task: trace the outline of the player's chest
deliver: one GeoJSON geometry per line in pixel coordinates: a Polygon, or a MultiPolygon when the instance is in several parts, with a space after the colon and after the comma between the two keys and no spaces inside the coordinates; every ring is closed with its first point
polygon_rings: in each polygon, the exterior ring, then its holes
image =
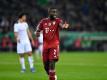
{"type": "Polygon", "coordinates": [[[58,29],[58,23],[55,21],[47,21],[43,23],[43,29],[45,33],[49,33],[54,32],[58,29]]]}
{"type": "Polygon", "coordinates": [[[19,32],[24,31],[28,30],[27,29],[25,25],[19,25],[18,28],[19,26],[18,30],[19,32]]]}

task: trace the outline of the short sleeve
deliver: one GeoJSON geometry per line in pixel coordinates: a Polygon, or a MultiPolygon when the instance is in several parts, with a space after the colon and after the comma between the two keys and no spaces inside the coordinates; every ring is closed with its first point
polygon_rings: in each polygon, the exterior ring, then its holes
{"type": "Polygon", "coordinates": [[[63,23],[63,21],[60,17],[58,20],[59,24],[62,23],[63,23]]]}
{"type": "Polygon", "coordinates": [[[14,32],[18,32],[18,29],[17,24],[14,24],[14,32]]]}
{"type": "Polygon", "coordinates": [[[57,21],[60,29],[61,27],[62,29],[63,21],[61,18],[57,18],[57,21]]]}
{"type": "Polygon", "coordinates": [[[28,23],[24,23],[26,24],[26,28],[28,29],[29,27],[28,23]]]}
{"type": "Polygon", "coordinates": [[[37,30],[41,30],[39,31],[43,30],[43,20],[41,20],[37,26],[37,30]]]}

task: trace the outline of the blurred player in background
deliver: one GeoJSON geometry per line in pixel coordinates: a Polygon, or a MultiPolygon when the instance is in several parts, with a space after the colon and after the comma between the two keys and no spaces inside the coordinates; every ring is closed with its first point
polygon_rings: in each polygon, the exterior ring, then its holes
{"type": "Polygon", "coordinates": [[[31,72],[35,72],[34,67],[32,55],[32,50],[30,41],[31,39],[32,45],[34,45],[34,43],[31,32],[30,33],[29,27],[26,21],[27,17],[28,16],[24,13],[21,13],[18,18],[18,22],[14,24],[14,32],[15,38],[17,42],[17,53],[19,54],[20,58],[20,63],[22,68],[21,72],[25,72],[26,70],[24,57],[24,53],[27,53],[28,55],[28,59],[30,67],[31,72]],[[30,40],[29,39],[30,37],[30,40]]]}
{"type": "Polygon", "coordinates": [[[35,43],[36,47],[35,52],[37,59],[42,56],[43,46],[43,33],[41,32],[39,37],[35,40],[35,43]]]}
{"type": "Polygon", "coordinates": [[[49,80],[57,80],[57,77],[55,71],[55,63],[58,61],[59,57],[59,29],[62,28],[68,28],[69,24],[66,24],[68,23],[62,21],[62,19],[58,18],[57,19],[58,10],[55,8],[50,8],[48,12],[49,14],[48,18],[45,18],[40,21],[37,27],[37,29],[35,33],[37,38],[38,37],[40,36],[40,32],[43,31],[43,59],[44,67],[46,71],[49,76],[49,80]]]}

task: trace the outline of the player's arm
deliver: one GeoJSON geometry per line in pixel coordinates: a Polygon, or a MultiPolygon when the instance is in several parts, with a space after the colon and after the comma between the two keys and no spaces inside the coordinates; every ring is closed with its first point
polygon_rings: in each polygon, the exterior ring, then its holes
{"type": "Polygon", "coordinates": [[[18,32],[14,32],[15,40],[20,43],[20,40],[18,36],[18,32]]]}
{"type": "Polygon", "coordinates": [[[68,28],[69,26],[70,25],[66,22],[62,22],[62,20],[59,24],[60,28],[68,28]]]}
{"type": "Polygon", "coordinates": [[[20,40],[18,34],[18,29],[17,24],[14,24],[14,33],[15,39],[19,44],[20,42],[20,40]]]}
{"type": "Polygon", "coordinates": [[[34,33],[36,36],[37,37],[41,36],[40,35],[40,33],[42,29],[42,21],[40,21],[40,22],[37,26],[36,31],[34,33]]]}
{"type": "Polygon", "coordinates": [[[27,28],[27,32],[29,37],[31,41],[33,46],[34,46],[34,42],[31,31],[28,29],[27,28]]]}
{"type": "Polygon", "coordinates": [[[29,35],[30,40],[34,40],[33,39],[32,35],[29,29],[27,29],[28,37],[29,35]]]}

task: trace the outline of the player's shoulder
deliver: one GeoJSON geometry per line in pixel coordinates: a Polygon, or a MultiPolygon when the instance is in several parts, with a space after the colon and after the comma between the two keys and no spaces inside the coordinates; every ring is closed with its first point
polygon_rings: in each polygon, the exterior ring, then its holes
{"type": "Polygon", "coordinates": [[[59,23],[63,21],[61,18],[56,18],[56,21],[59,23]]]}
{"type": "Polygon", "coordinates": [[[18,22],[15,22],[14,25],[14,29],[18,29],[19,27],[17,26],[19,26],[18,22]]]}
{"type": "Polygon", "coordinates": [[[46,21],[50,19],[48,18],[45,18],[41,19],[41,21],[46,21]]]}
{"type": "Polygon", "coordinates": [[[63,20],[60,18],[56,18],[56,20],[63,20]]]}
{"type": "Polygon", "coordinates": [[[47,18],[42,18],[39,23],[43,23],[47,21],[49,19],[47,18]]]}
{"type": "Polygon", "coordinates": [[[28,23],[27,22],[23,22],[24,25],[28,25],[28,23]]]}
{"type": "Polygon", "coordinates": [[[27,28],[29,27],[28,23],[27,22],[23,22],[23,26],[27,28]]]}

